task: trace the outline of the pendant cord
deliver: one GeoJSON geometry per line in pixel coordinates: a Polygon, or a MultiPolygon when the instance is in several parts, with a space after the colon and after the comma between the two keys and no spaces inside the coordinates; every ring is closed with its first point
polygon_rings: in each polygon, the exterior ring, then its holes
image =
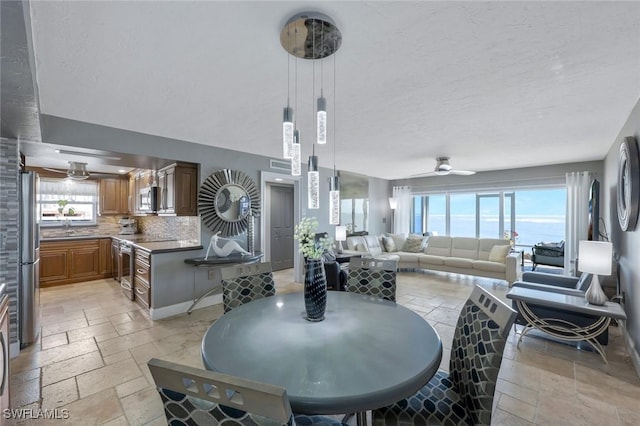
{"type": "MultiPolygon", "coordinates": [[[[290,102],[290,55],[287,51],[287,108],[289,108],[290,102]]],[[[290,30],[288,26],[287,31],[287,38],[290,39],[290,30]]]]}
{"type": "Polygon", "coordinates": [[[336,134],[337,121],[336,114],[336,64],[335,43],[335,39],[334,41],[333,67],[333,128],[333,144],[334,176],[336,176],[336,147],[337,143],[336,134]]]}
{"type": "MultiPolygon", "coordinates": [[[[314,18],[311,25],[312,29],[312,109],[311,107],[312,115],[312,123],[316,123],[315,100],[315,46],[316,48],[315,41],[315,36],[316,22],[314,18]]],[[[315,151],[315,145],[317,141],[317,135],[313,140],[313,146],[315,151]]]]}
{"type": "Polygon", "coordinates": [[[298,57],[295,53],[297,46],[297,34],[298,32],[297,23],[295,24],[294,39],[294,50],[293,48],[295,59],[295,75],[294,88],[295,92],[294,123],[294,129],[296,130],[298,129],[297,124],[297,117],[298,107],[297,103],[298,97],[298,57]]]}

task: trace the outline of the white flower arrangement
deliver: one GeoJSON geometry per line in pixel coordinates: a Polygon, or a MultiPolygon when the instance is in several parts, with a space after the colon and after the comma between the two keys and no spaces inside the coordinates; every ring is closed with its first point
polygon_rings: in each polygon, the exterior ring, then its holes
{"type": "Polygon", "coordinates": [[[294,239],[299,242],[299,252],[307,259],[316,260],[320,259],[325,251],[331,247],[333,243],[333,239],[329,237],[320,238],[316,241],[315,237],[318,224],[317,218],[313,217],[311,218],[302,218],[299,224],[295,226],[294,233],[294,239]]]}

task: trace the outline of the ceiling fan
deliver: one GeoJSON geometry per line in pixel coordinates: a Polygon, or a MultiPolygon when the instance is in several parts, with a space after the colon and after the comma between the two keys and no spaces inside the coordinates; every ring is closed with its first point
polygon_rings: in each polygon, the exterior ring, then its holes
{"type": "Polygon", "coordinates": [[[474,171],[454,169],[449,162],[450,157],[442,157],[436,157],[436,165],[434,171],[413,175],[411,176],[419,177],[437,176],[450,175],[455,175],[468,176],[477,173],[474,171]]]}
{"type": "Polygon", "coordinates": [[[111,173],[94,173],[90,174],[86,169],[87,163],[69,161],[69,166],[68,170],[59,169],[44,167],[41,169],[56,173],[65,174],[69,178],[73,180],[83,180],[88,179],[91,175],[95,177],[106,177],[116,175],[111,173]]]}

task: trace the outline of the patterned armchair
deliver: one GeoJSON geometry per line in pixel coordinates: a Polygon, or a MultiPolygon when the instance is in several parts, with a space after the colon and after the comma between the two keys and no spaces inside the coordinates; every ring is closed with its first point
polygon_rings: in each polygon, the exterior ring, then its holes
{"type": "Polygon", "coordinates": [[[227,313],[232,309],[254,300],[275,295],[275,285],[273,280],[271,264],[267,262],[247,265],[241,265],[222,268],[221,270],[223,293],[223,300],[224,312],[227,313]]]}
{"type": "Polygon", "coordinates": [[[223,374],[159,360],[154,358],[147,363],[161,397],[168,425],[210,425],[277,426],[304,425],[327,426],[347,426],[335,420],[319,416],[293,415],[285,389],[280,387],[223,374]]]}
{"type": "Polygon", "coordinates": [[[387,407],[372,411],[374,426],[415,425],[491,425],[493,399],[504,348],[511,326],[515,320],[516,312],[496,297],[477,285],[463,308],[458,319],[451,350],[449,373],[441,370],[425,386],[412,396],[387,407]]]}
{"type": "Polygon", "coordinates": [[[352,258],[349,264],[349,274],[347,280],[347,291],[376,297],[394,302],[396,301],[396,281],[397,261],[393,260],[384,260],[369,258],[352,258]]]}

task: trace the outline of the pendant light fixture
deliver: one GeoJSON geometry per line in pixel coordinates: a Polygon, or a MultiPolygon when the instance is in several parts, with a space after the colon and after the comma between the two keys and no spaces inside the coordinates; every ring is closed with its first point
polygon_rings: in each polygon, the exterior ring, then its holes
{"type": "Polygon", "coordinates": [[[340,179],[336,172],[335,160],[336,158],[336,100],[336,60],[334,55],[333,62],[334,60],[334,72],[333,81],[334,85],[333,90],[333,116],[333,163],[333,176],[329,180],[329,223],[332,225],[340,225],[340,179]]]}
{"type": "Polygon", "coordinates": [[[314,152],[309,158],[308,163],[308,192],[308,209],[319,209],[319,196],[320,188],[319,179],[318,162],[318,158],[315,154],[315,149],[314,152]]]}
{"type": "MultiPolygon", "coordinates": [[[[297,115],[297,58],[315,60],[324,58],[333,54],[340,48],[342,40],[341,32],[330,17],[318,12],[306,12],[295,15],[288,20],[280,34],[280,42],[284,49],[296,58],[295,73],[295,104],[294,108],[297,115]]],[[[317,111],[313,111],[314,120],[316,127],[316,143],[325,144],[327,140],[327,123],[326,100],[323,95],[322,80],[320,98],[315,99],[315,87],[313,97],[315,108],[317,105],[317,111]]],[[[284,123],[290,123],[293,130],[292,160],[292,175],[299,175],[299,155],[295,152],[300,150],[300,134],[297,127],[297,121],[290,110],[285,109],[284,123]]],[[[314,155],[309,158],[309,164],[317,167],[313,172],[317,172],[318,160],[314,150],[314,155]]],[[[283,123],[283,153],[284,152],[285,132],[283,123]]],[[[309,174],[310,181],[316,175],[309,174]]],[[[321,61],[321,80],[323,71],[321,61]]],[[[315,68],[313,77],[315,86],[315,68]]],[[[311,206],[311,197],[309,201],[311,206]]]]}
{"type": "Polygon", "coordinates": [[[293,155],[293,135],[294,131],[293,116],[293,109],[289,107],[290,93],[290,68],[289,64],[290,60],[290,55],[287,55],[287,105],[284,109],[283,114],[283,159],[291,159],[293,155]]]}

